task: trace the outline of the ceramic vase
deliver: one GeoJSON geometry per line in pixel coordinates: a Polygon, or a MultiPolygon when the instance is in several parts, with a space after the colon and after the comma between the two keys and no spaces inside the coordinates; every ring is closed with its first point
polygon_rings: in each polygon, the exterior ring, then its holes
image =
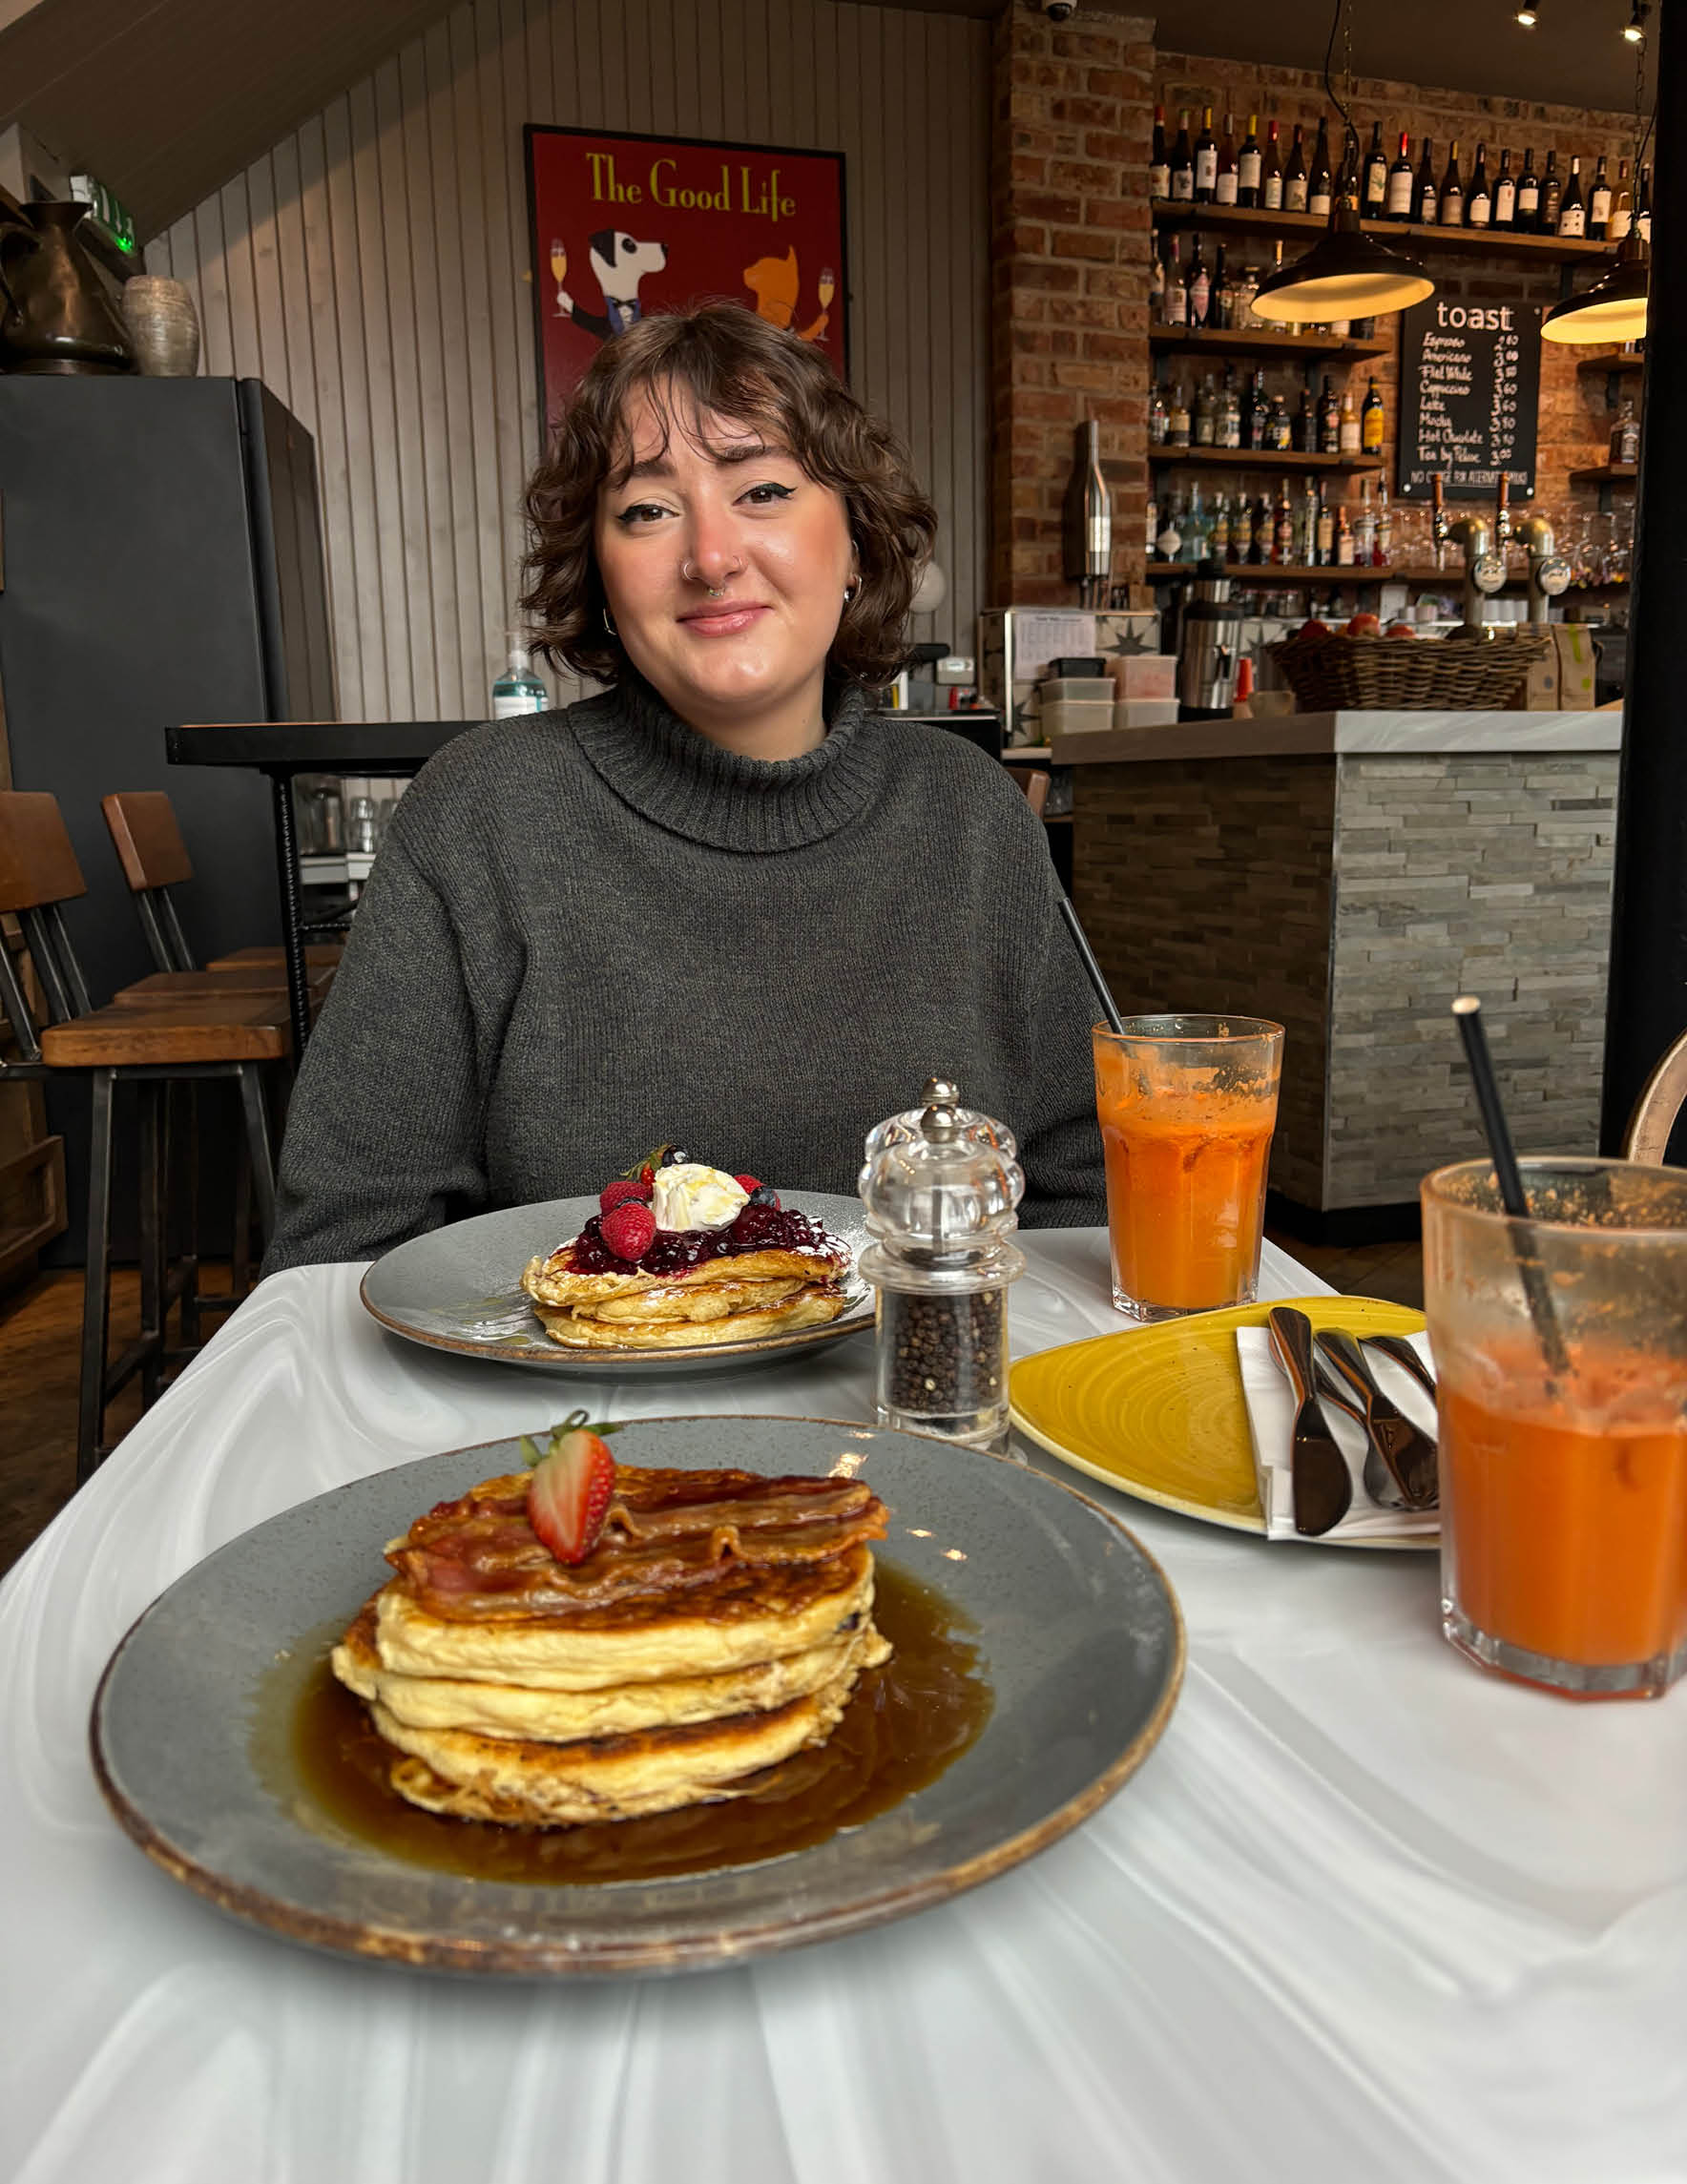
{"type": "Polygon", "coordinates": [[[141,372],[147,376],[169,377],[194,376],[198,368],[200,342],[198,322],[191,294],[184,284],[169,278],[140,275],[131,278],[122,288],[122,312],[141,372]]]}

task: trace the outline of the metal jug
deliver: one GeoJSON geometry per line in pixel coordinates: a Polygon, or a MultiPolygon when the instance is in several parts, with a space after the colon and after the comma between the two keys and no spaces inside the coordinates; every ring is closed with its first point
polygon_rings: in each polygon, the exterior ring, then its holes
{"type": "Polygon", "coordinates": [[[16,373],[99,374],[134,372],[136,361],[119,310],[77,236],[89,208],[73,201],[24,205],[22,220],[10,219],[0,225],[0,370],[16,373]]]}
{"type": "Polygon", "coordinates": [[[1240,607],[1230,598],[1231,581],[1221,573],[1222,564],[1203,564],[1183,607],[1177,679],[1180,717],[1186,718],[1220,716],[1231,713],[1243,620],[1240,607]]]}

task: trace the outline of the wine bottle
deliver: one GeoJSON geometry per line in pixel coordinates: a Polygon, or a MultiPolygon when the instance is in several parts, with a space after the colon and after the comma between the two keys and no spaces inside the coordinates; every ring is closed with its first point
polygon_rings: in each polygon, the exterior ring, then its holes
{"type": "Polygon", "coordinates": [[[1321,567],[1332,566],[1334,555],[1334,511],[1323,499],[1323,489],[1321,484],[1317,489],[1317,510],[1315,521],[1316,564],[1321,567]]]}
{"type": "Polygon", "coordinates": [[[1164,293],[1163,305],[1165,321],[1169,325],[1179,326],[1187,325],[1187,302],[1185,279],[1179,263],[1177,238],[1174,235],[1167,238],[1164,260],[1164,293]]]}
{"type": "Polygon", "coordinates": [[[1325,219],[1329,218],[1333,193],[1333,180],[1330,164],[1327,120],[1321,117],[1308,185],[1306,210],[1315,217],[1325,219]]]}
{"type": "Polygon", "coordinates": [[[1340,427],[1340,410],[1329,377],[1324,376],[1318,410],[1318,448],[1321,453],[1332,455],[1341,453],[1340,427]]]}
{"type": "Polygon", "coordinates": [[[1277,121],[1273,119],[1269,124],[1268,140],[1263,158],[1260,184],[1260,207],[1275,211],[1283,209],[1284,178],[1277,121]]]}
{"type": "Polygon", "coordinates": [[[1166,137],[1164,106],[1156,105],[1151,157],[1150,194],[1152,199],[1162,200],[1170,196],[1170,163],[1166,137]]]}
{"type": "Polygon", "coordinates": [[[1273,512],[1271,560],[1274,565],[1289,566],[1292,550],[1294,523],[1288,480],[1284,478],[1273,512]]]}
{"type": "Polygon", "coordinates": [[[1371,141],[1364,167],[1361,201],[1362,217],[1368,218],[1383,218],[1386,213],[1389,168],[1382,138],[1381,122],[1374,122],[1371,141]]]}
{"type": "Polygon", "coordinates": [[[1213,202],[1215,198],[1218,154],[1218,148],[1212,128],[1213,109],[1209,106],[1204,109],[1202,128],[1194,147],[1194,201],[1198,204],[1213,202]]]}
{"type": "Polygon", "coordinates": [[[1289,160],[1284,170],[1283,186],[1283,211],[1304,214],[1308,208],[1308,179],[1302,123],[1295,123],[1289,160]]]}
{"type": "Polygon", "coordinates": [[[1438,225],[1457,228],[1464,223],[1464,194],[1460,174],[1457,139],[1450,144],[1448,160],[1439,194],[1438,225]]]}
{"type": "Polygon", "coordinates": [[[1220,241],[1216,247],[1214,267],[1210,284],[1205,323],[1209,328],[1223,330],[1231,326],[1230,304],[1231,299],[1225,265],[1225,245],[1220,241]]]}
{"type": "Polygon", "coordinates": [[[1218,148],[1215,186],[1215,200],[1218,204],[1234,206],[1238,203],[1239,182],[1238,166],[1233,129],[1233,116],[1227,113],[1225,118],[1224,133],[1218,148]]]}
{"type": "Polygon", "coordinates": [[[1167,445],[1172,447],[1185,449],[1190,447],[1192,435],[1192,417],[1187,395],[1182,383],[1178,382],[1174,387],[1169,406],[1167,445]]]}
{"type": "Polygon", "coordinates": [[[1361,414],[1361,437],[1363,451],[1373,454],[1382,452],[1385,435],[1385,408],[1373,375],[1369,381],[1361,414]]]}
{"type": "Polygon", "coordinates": [[[1210,288],[1210,274],[1205,262],[1199,235],[1192,238],[1192,255],[1185,283],[1186,313],[1185,322],[1190,330],[1198,330],[1206,326],[1210,288]]]}
{"type": "Polygon", "coordinates": [[[1523,167],[1518,179],[1515,217],[1515,227],[1524,232],[1538,232],[1540,217],[1540,183],[1534,170],[1532,147],[1525,151],[1523,167]]]}
{"type": "Polygon", "coordinates": [[[1408,155],[1409,135],[1404,130],[1400,135],[1398,156],[1389,171],[1385,205],[1386,218],[1400,221],[1409,220],[1412,209],[1413,184],[1413,171],[1408,155]]]}
{"type": "Polygon", "coordinates": [[[1362,448],[1362,426],[1360,415],[1354,405],[1351,388],[1343,390],[1341,400],[1338,424],[1338,448],[1342,454],[1358,454],[1362,448]]]}
{"type": "Polygon", "coordinates": [[[1174,201],[1191,202],[1194,195],[1194,163],[1189,132],[1189,110],[1180,110],[1178,131],[1170,159],[1171,196],[1174,201]]]}
{"type": "Polygon", "coordinates": [[[1258,135],[1258,115],[1249,114],[1247,135],[1239,153],[1237,162],[1238,183],[1237,202],[1240,207],[1253,208],[1260,206],[1262,176],[1262,156],[1258,135]]]}
{"type": "Polygon", "coordinates": [[[1293,421],[1292,435],[1292,447],[1295,452],[1313,453],[1318,452],[1318,423],[1310,388],[1302,388],[1300,405],[1293,421]]]}
{"type": "Polygon", "coordinates": [[[1650,246],[1652,223],[1652,170],[1649,164],[1640,167],[1636,189],[1633,220],[1634,232],[1650,246]]]}
{"type": "Polygon", "coordinates": [[[1195,402],[1192,424],[1192,440],[1195,447],[1215,447],[1218,441],[1218,402],[1211,372],[1204,375],[1195,402]]]}
{"type": "Polygon", "coordinates": [[[1485,144],[1479,141],[1466,205],[1466,218],[1468,226],[1485,228],[1492,225],[1493,210],[1493,197],[1488,175],[1485,144]]]}
{"type": "Polygon", "coordinates": [[[1166,319],[1166,302],[1167,281],[1162,239],[1157,231],[1151,231],[1151,263],[1149,296],[1151,323],[1164,323],[1166,319]]]}
{"type": "Polygon", "coordinates": [[[1501,155],[1500,165],[1493,191],[1493,223],[1496,228],[1510,230],[1515,227],[1517,216],[1517,184],[1510,172],[1510,151],[1505,148],[1501,155]]]}
{"type": "Polygon", "coordinates": [[[1251,448],[1261,449],[1267,446],[1270,410],[1264,388],[1262,368],[1256,368],[1253,377],[1251,399],[1247,413],[1244,445],[1251,448]]]}
{"type": "Polygon", "coordinates": [[[1618,177],[1614,197],[1608,234],[1608,240],[1618,241],[1630,232],[1634,223],[1634,198],[1629,177],[1629,162],[1623,158],[1619,163],[1618,177]]]}
{"type": "Polygon", "coordinates": [[[1412,218],[1415,224],[1428,226],[1435,225],[1438,195],[1433,167],[1433,139],[1427,135],[1423,140],[1423,148],[1413,194],[1412,218]]]}
{"type": "Polygon", "coordinates": [[[1613,192],[1608,177],[1606,155],[1600,154],[1597,159],[1596,171],[1588,200],[1586,231],[1591,239],[1607,240],[1613,203],[1613,192]]]}
{"type": "Polygon", "coordinates": [[[1541,182],[1537,226],[1539,233],[1557,235],[1564,182],[1556,171],[1556,150],[1548,152],[1545,172],[1541,182]]]}
{"type": "Polygon", "coordinates": [[[1564,188],[1560,202],[1556,231],[1562,239],[1581,239],[1586,234],[1586,209],[1580,175],[1580,157],[1572,157],[1571,175],[1564,188]]]}
{"type": "Polygon", "coordinates": [[[1073,464],[1064,501],[1062,523],[1063,571],[1066,580],[1080,586],[1080,604],[1089,605],[1093,591],[1104,585],[1112,571],[1112,518],[1111,496],[1101,463],[1098,421],[1091,419],[1075,427],[1073,464]]]}

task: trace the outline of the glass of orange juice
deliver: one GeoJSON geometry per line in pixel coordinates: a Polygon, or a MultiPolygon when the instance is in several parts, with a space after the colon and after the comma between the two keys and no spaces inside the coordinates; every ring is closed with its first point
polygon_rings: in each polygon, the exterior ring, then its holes
{"type": "Polygon", "coordinates": [[[1444,1633],[1467,1655],[1488,1668],[1578,1697],[1657,1695],[1687,1669],[1687,1171],[1595,1159],[1519,1162],[1532,1219],[1519,1223],[1504,1215],[1490,1166],[1477,1161],[1437,1171],[1422,1184],[1427,1314],[1438,1382],[1444,1633]]]}
{"type": "Polygon", "coordinates": [[[1281,1025],[1250,1017],[1168,1014],[1127,1018],[1118,1033],[1099,1024],[1093,1030],[1097,1113],[1104,1145],[1114,1304],[1134,1319],[1151,1321],[1254,1300],[1261,1244],[1267,1161],[1275,1124],[1283,1033],[1281,1025]]]}

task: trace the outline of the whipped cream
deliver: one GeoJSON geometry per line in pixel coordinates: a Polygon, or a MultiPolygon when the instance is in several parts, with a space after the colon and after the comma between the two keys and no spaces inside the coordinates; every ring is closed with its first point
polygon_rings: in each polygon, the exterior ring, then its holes
{"type": "Polygon", "coordinates": [[[655,1171],[652,1210],[658,1230],[687,1232],[718,1228],[729,1224],[748,1200],[748,1195],[731,1175],[698,1162],[678,1162],[655,1171]]]}

